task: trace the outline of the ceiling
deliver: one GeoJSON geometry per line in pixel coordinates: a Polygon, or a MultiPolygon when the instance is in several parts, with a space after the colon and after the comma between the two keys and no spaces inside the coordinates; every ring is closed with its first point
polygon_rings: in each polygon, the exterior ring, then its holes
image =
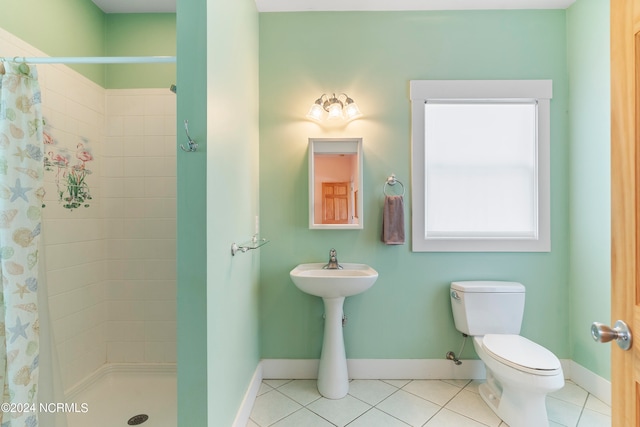
{"type": "MultiPolygon", "coordinates": [[[[321,4],[319,0],[255,0],[258,11],[263,12],[312,11],[359,11],[364,10],[381,11],[404,10],[453,10],[476,9],[564,9],[570,6],[576,0],[323,0],[321,4]]],[[[91,0],[106,13],[174,13],[176,9],[176,0],[91,0]]]]}

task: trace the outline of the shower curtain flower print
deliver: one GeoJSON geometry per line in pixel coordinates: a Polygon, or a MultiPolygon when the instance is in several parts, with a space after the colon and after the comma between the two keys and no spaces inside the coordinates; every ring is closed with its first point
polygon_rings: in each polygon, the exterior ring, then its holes
{"type": "Polygon", "coordinates": [[[0,403],[3,409],[0,413],[0,426],[5,427],[38,427],[38,414],[31,411],[11,411],[15,409],[35,408],[38,403],[39,341],[38,287],[39,261],[38,251],[41,226],[41,208],[44,195],[43,182],[43,142],[40,92],[35,67],[4,61],[5,74],[0,76],[0,270],[2,281],[0,297],[0,403]],[[7,407],[11,412],[3,411],[7,407]]]}

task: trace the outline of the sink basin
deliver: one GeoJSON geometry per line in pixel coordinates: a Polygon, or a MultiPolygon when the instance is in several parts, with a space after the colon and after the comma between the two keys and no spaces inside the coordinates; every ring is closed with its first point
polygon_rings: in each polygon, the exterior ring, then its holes
{"type": "Polygon", "coordinates": [[[329,399],[341,399],[347,395],[349,388],[346,353],[344,343],[343,329],[346,317],[343,311],[343,305],[346,297],[362,293],[371,287],[378,278],[378,272],[366,264],[345,263],[341,264],[344,269],[323,269],[324,263],[310,263],[298,265],[290,272],[290,276],[295,285],[304,292],[315,296],[322,297],[325,309],[325,324],[322,348],[318,372],[317,388],[320,394],[329,399]]]}
{"type": "Polygon", "coordinates": [[[341,264],[344,269],[323,269],[324,263],[309,263],[299,265],[290,272],[290,276],[295,285],[305,293],[324,298],[335,298],[352,296],[364,292],[374,284],[378,277],[378,272],[366,264],[348,263],[341,264]]]}

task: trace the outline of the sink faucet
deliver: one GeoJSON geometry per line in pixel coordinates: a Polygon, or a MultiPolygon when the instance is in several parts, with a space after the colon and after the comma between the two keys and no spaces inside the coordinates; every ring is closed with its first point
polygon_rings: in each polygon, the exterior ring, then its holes
{"type": "Polygon", "coordinates": [[[343,267],[338,263],[336,250],[333,247],[330,251],[329,256],[329,262],[322,268],[325,269],[343,269],[343,267]]]}

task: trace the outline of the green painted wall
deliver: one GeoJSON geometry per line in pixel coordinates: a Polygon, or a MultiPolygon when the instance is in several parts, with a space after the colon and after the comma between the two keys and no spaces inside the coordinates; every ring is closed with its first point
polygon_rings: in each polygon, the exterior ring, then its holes
{"type": "MultiPolygon", "coordinates": [[[[105,14],[90,0],[49,0],[45,1],[33,0],[0,0],[0,27],[6,30],[50,56],[103,56],[105,52],[105,14]]],[[[78,64],[71,67],[96,83],[104,87],[105,83],[105,67],[101,65],[90,65],[78,64]]],[[[10,56],[11,52],[0,52],[0,56],[5,55],[10,56]]]]}
{"type": "Polygon", "coordinates": [[[595,344],[590,335],[589,328],[593,320],[608,324],[611,316],[610,305],[611,267],[610,220],[610,92],[609,1],[597,0],[579,0],[567,11],[568,59],[570,90],[569,120],[571,145],[570,180],[570,305],[571,311],[569,331],[572,349],[571,359],[606,379],[610,379],[610,345],[595,344]]]}
{"type": "MultiPolygon", "coordinates": [[[[298,291],[287,274],[297,263],[325,261],[331,247],[335,247],[342,262],[365,262],[379,271],[379,281],[366,293],[346,299],[345,308],[349,321],[344,331],[348,358],[443,358],[448,350],[458,351],[462,339],[454,328],[447,288],[452,280],[489,279],[521,281],[527,288],[527,301],[522,334],[554,351],[561,359],[572,356],[566,333],[569,324],[568,299],[568,101],[565,10],[545,11],[270,13],[260,14],[260,195],[263,233],[273,241],[262,253],[260,270],[261,284],[261,353],[264,358],[319,358],[323,328],[321,300],[298,291]],[[409,84],[410,79],[553,79],[553,99],[551,105],[552,253],[412,253],[409,246],[385,246],[380,241],[382,186],[387,176],[394,172],[410,193],[410,117],[409,84]],[[364,137],[364,231],[308,230],[307,137],[364,137]],[[340,128],[326,128],[304,119],[310,104],[323,92],[346,92],[357,101],[365,117],[340,128]]],[[[411,200],[406,198],[406,226],[409,233],[411,200]]],[[[468,345],[463,357],[474,357],[472,346],[468,345]]]]}
{"type": "MultiPolygon", "coordinates": [[[[105,14],[90,0],[50,0],[45,2],[0,0],[0,27],[29,43],[50,56],[176,56],[176,14],[105,14]]],[[[176,81],[176,64],[99,65],[93,64],[76,64],[71,67],[99,85],[108,89],[125,88],[147,88],[168,87],[176,81]]],[[[0,55],[11,56],[11,52],[0,52],[0,55]]]]}
{"type": "MultiPolygon", "coordinates": [[[[106,56],[176,56],[176,14],[164,13],[162,14],[106,14],[106,56]]],[[[106,72],[106,87],[110,89],[131,88],[167,88],[176,81],[176,64],[132,64],[130,65],[108,65],[106,72]]]]}
{"type": "MultiPolygon", "coordinates": [[[[258,97],[258,14],[253,0],[209,1],[207,7],[207,81],[206,192],[207,221],[206,226],[207,250],[207,369],[209,426],[231,426],[260,359],[258,330],[259,268],[261,255],[268,247],[232,256],[230,250],[232,243],[242,244],[250,240],[255,228],[255,216],[259,215],[258,190],[259,186],[258,165],[259,142],[258,97]]],[[[188,212],[180,218],[189,219],[188,212]]]]}
{"type": "Polygon", "coordinates": [[[207,372],[208,366],[207,341],[207,247],[206,234],[207,230],[206,191],[207,165],[207,101],[206,97],[207,79],[207,27],[206,2],[177,2],[177,54],[180,59],[177,63],[177,85],[181,88],[177,100],[177,129],[183,129],[183,121],[188,118],[190,125],[190,134],[200,145],[199,151],[188,153],[177,149],[177,307],[177,360],[178,382],[178,425],[200,427],[207,426],[208,412],[207,408],[208,396],[207,372]]]}

